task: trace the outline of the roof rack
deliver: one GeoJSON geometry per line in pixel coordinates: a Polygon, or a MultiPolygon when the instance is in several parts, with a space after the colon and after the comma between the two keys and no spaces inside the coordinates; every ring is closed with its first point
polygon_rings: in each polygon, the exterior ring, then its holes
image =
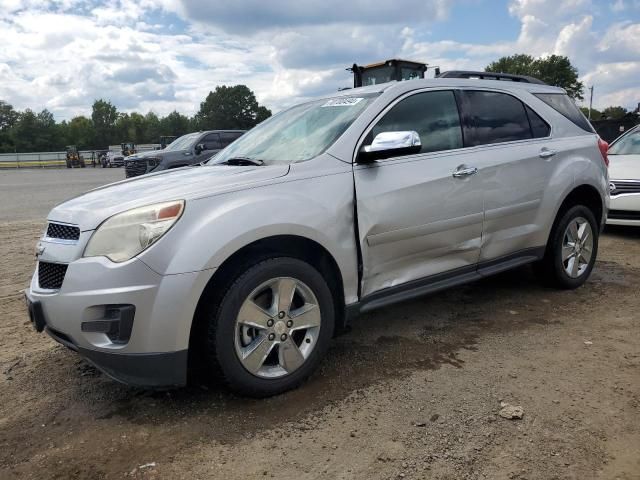
{"type": "Polygon", "coordinates": [[[510,81],[526,83],[530,83],[546,85],[547,84],[538,79],[530,76],[491,72],[469,71],[461,71],[455,70],[453,71],[446,71],[439,74],[436,78],[455,78],[472,79],[493,80],[510,81]]]}

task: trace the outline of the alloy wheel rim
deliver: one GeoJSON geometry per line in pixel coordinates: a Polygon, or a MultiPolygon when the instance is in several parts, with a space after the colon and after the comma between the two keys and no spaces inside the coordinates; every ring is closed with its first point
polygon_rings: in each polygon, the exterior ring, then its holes
{"type": "Polygon", "coordinates": [[[562,252],[562,261],[563,267],[568,276],[572,278],[577,278],[584,274],[588,267],[591,261],[593,253],[593,231],[588,221],[581,216],[571,220],[566,229],[563,237],[562,252]]]}
{"type": "Polygon", "coordinates": [[[237,356],[245,369],[255,376],[273,379],[289,375],[299,369],[307,360],[316,346],[321,326],[321,311],[316,297],[311,289],[302,281],[289,277],[277,277],[261,284],[249,294],[240,307],[235,324],[235,348],[237,356]]]}

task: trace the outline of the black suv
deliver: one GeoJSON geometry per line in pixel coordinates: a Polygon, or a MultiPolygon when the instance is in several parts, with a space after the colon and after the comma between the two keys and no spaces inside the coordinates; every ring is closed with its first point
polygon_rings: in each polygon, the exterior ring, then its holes
{"type": "Polygon", "coordinates": [[[139,153],[125,158],[126,178],[133,177],[147,173],[186,166],[202,162],[208,159],[230,144],[246,132],[240,130],[214,130],[186,134],[176,139],[163,150],[155,150],[139,153]]]}

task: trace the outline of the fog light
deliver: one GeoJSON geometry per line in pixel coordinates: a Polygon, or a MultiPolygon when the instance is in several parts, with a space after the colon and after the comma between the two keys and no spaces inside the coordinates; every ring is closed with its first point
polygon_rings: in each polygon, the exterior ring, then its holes
{"type": "Polygon", "coordinates": [[[87,333],[104,333],[114,343],[118,343],[123,344],[128,342],[130,338],[132,330],[135,313],[135,305],[104,305],[105,311],[104,318],[81,323],[81,331],[87,333]]]}

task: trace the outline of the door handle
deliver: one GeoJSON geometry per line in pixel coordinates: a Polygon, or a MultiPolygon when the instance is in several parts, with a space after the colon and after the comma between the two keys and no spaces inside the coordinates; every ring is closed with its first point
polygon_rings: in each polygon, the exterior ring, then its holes
{"type": "Polygon", "coordinates": [[[540,158],[549,158],[554,156],[557,152],[554,150],[544,148],[540,150],[539,155],[540,158]]]}
{"type": "Polygon", "coordinates": [[[452,174],[454,178],[460,178],[476,174],[479,170],[475,167],[469,167],[465,165],[461,165],[456,168],[452,174]]]}

